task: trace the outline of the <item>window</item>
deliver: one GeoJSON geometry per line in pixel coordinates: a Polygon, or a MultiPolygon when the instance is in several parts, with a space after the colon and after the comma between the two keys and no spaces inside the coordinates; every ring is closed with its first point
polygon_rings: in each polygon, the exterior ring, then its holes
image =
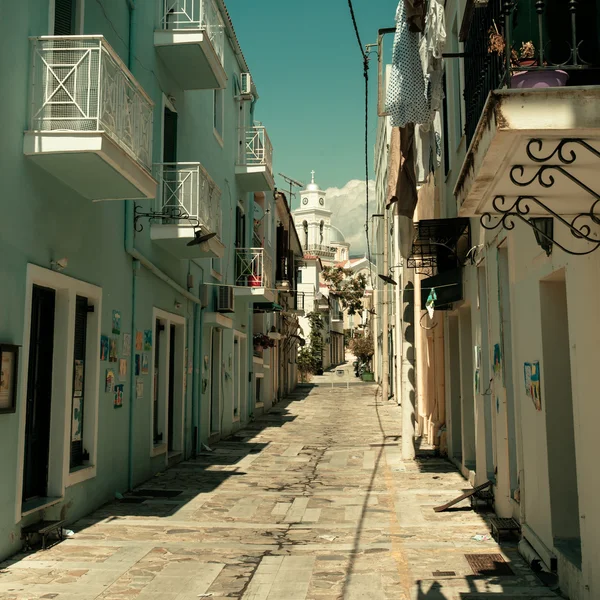
{"type": "Polygon", "coordinates": [[[63,36],[67,36],[79,34],[83,32],[82,24],[83,20],[83,0],[51,0],[50,5],[50,22],[49,27],[52,35],[63,36]]]}
{"type": "Polygon", "coordinates": [[[214,91],[213,114],[213,126],[215,134],[217,135],[220,142],[222,143],[223,137],[224,106],[224,90],[219,89],[214,91]]]}
{"type": "MultiPolygon", "coordinates": [[[[461,74],[460,69],[462,61],[458,60],[450,60],[450,66],[452,77],[452,90],[453,96],[452,101],[453,111],[453,119],[455,128],[454,133],[454,143],[456,148],[460,144],[463,133],[463,98],[461,74]]],[[[455,16],[452,27],[452,34],[450,38],[450,52],[459,53],[458,42],[458,33],[457,20],[455,16]]]]}

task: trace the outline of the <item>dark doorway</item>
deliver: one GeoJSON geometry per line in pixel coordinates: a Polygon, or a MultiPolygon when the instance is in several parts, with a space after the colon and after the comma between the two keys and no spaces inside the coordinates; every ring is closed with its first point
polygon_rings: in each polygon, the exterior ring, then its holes
{"type": "Polygon", "coordinates": [[[177,121],[178,117],[177,112],[171,110],[167,107],[164,108],[164,122],[163,145],[163,163],[173,163],[177,162],[177,121]]]}
{"type": "Polygon", "coordinates": [[[163,439],[163,435],[161,431],[159,431],[159,414],[160,396],[159,387],[161,378],[160,371],[160,354],[161,332],[164,328],[159,319],[156,319],[155,324],[154,360],[154,386],[153,409],[153,441],[154,445],[160,444],[163,439]]]}
{"type": "Polygon", "coordinates": [[[169,363],[168,396],[168,451],[173,451],[174,423],[174,395],[175,373],[175,333],[176,329],[174,325],[170,325],[170,342],[169,363]]]}
{"type": "Polygon", "coordinates": [[[32,291],[31,325],[27,391],[24,474],[23,483],[23,501],[47,495],[51,412],[55,306],[56,291],[52,289],[34,285],[32,291]]]}

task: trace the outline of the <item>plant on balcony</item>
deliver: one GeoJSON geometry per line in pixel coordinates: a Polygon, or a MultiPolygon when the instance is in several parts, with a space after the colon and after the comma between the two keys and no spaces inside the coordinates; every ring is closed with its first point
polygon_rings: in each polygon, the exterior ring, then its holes
{"type": "Polygon", "coordinates": [[[356,274],[350,269],[335,266],[333,267],[325,267],[322,272],[323,279],[328,286],[331,292],[340,299],[343,309],[351,315],[359,313],[363,310],[363,299],[365,295],[366,285],[367,281],[365,275],[360,273],[356,274]]]}
{"type": "Polygon", "coordinates": [[[258,350],[266,348],[271,348],[275,346],[275,340],[272,339],[267,335],[263,333],[256,333],[253,337],[253,344],[254,348],[258,350]]]}

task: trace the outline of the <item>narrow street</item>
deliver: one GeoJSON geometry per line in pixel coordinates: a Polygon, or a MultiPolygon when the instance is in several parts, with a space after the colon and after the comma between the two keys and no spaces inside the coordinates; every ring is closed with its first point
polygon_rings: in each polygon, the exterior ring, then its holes
{"type": "Polygon", "coordinates": [[[352,383],[347,389],[342,376],[327,374],[314,380],[318,386],[300,386],[293,396],[214,449],[154,477],[124,501],[110,503],[73,526],[75,535],[47,550],[19,556],[3,564],[0,576],[0,600],[151,600],[191,600],[195,598],[261,600],[393,600],[482,600],[486,598],[554,598],[552,592],[541,584],[520,557],[514,544],[498,547],[493,540],[475,541],[472,536],[489,533],[485,521],[464,502],[444,513],[434,513],[433,507],[454,498],[469,486],[448,462],[427,455],[408,465],[400,458],[400,408],[377,397],[378,387],[347,376],[352,383]],[[514,575],[475,576],[464,554],[502,554],[514,575]]]}

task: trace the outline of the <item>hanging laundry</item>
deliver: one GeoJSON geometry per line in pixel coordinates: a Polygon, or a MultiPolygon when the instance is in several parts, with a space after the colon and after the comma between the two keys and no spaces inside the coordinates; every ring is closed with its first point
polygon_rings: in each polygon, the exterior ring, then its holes
{"type": "Polygon", "coordinates": [[[386,111],[390,114],[392,127],[403,127],[409,123],[426,123],[430,121],[432,116],[427,97],[424,73],[419,51],[421,34],[410,31],[407,19],[405,1],[400,0],[396,13],[396,32],[394,40],[392,64],[386,102],[386,111]]]}
{"type": "Polygon", "coordinates": [[[406,19],[410,31],[422,33],[425,28],[425,4],[424,0],[404,0],[406,15],[406,19]]]}
{"type": "Polygon", "coordinates": [[[414,127],[411,123],[405,127],[392,129],[390,143],[389,160],[388,194],[387,192],[388,206],[394,202],[398,202],[397,215],[412,218],[418,199],[416,186],[414,149],[414,127]]]}
{"type": "Polygon", "coordinates": [[[433,112],[442,109],[443,93],[443,52],[446,42],[445,13],[443,3],[439,0],[430,0],[427,15],[425,30],[420,43],[419,51],[426,88],[426,95],[432,112],[431,116],[433,120],[433,112]]]}

